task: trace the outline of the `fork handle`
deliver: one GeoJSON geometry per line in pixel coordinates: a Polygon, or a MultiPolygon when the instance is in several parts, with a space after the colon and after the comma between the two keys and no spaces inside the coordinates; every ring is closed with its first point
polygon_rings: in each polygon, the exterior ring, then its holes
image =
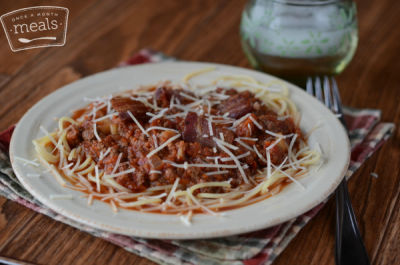
{"type": "Polygon", "coordinates": [[[346,179],[344,178],[336,190],[336,238],[335,259],[337,265],[371,265],[361,236],[357,224],[348,191],[346,179]]]}

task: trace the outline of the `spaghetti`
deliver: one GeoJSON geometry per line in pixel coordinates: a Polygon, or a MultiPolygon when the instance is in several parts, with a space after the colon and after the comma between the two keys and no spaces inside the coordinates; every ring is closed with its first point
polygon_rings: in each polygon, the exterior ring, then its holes
{"type": "Polygon", "coordinates": [[[182,222],[189,224],[194,213],[205,213],[216,215],[223,211],[244,206],[270,197],[292,182],[302,186],[297,179],[307,173],[320,159],[320,152],[311,149],[298,126],[300,116],[294,103],[290,100],[287,88],[281,82],[262,83],[249,76],[221,76],[208,86],[193,87],[190,83],[191,78],[213,70],[208,68],[190,74],[183,78],[183,84],[173,84],[168,82],[134,91],[128,91],[113,97],[87,99],[90,103],[85,107],[74,112],[72,116],[59,119],[57,131],[49,133],[43,128],[45,136],[33,142],[40,161],[49,168],[60,184],[86,193],[90,205],[94,198],[108,203],[115,212],[118,207],[142,211],[182,215],[182,222]]]}

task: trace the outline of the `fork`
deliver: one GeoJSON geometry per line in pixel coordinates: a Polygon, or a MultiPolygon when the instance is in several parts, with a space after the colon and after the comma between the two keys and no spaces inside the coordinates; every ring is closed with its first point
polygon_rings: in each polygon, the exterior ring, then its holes
{"type": "MultiPolygon", "coordinates": [[[[359,230],[348,191],[346,178],[345,176],[335,191],[336,199],[336,223],[335,246],[335,261],[336,265],[371,265],[361,236],[359,230]]],[[[337,84],[333,77],[329,79],[326,75],[323,80],[323,86],[321,86],[321,79],[318,77],[315,78],[314,86],[311,76],[307,81],[306,88],[308,93],[314,96],[328,107],[333,113],[337,115],[344,128],[348,131],[346,123],[343,116],[341,100],[337,84]]]]}

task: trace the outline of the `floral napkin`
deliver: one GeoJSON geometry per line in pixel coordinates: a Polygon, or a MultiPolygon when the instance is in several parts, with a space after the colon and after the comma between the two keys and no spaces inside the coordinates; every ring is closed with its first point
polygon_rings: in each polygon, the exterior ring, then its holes
{"type": "MultiPolygon", "coordinates": [[[[306,213],[286,222],[270,228],[245,234],[220,238],[201,240],[162,240],[146,239],[111,233],[79,223],[57,213],[43,205],[25,190],[13,173],[8,156],[8,149],[14,126],[0,134],[0,195],[59,221],[91,234],[96,237],[100,237],[121,247],[128,251],[147,258],[159,264],[201,264],[210,265],[214,264],[239,265],[252,265],[271,264],[297,234],[320,210],[324,206],[325,201],[306,213]]],[[[393,134],[394,124],[380,122],[380,111],[371,109],[355,109],[345,108],[345,118],[348,124],[352,149],[351,162],[346,177],[348,178],[393,134]]],[[[119,67],[143,63],[154,63],[167,60],[175,60],[160,53],[147,50],[142,50],[125,62],[120,64],[119,67]]]]}

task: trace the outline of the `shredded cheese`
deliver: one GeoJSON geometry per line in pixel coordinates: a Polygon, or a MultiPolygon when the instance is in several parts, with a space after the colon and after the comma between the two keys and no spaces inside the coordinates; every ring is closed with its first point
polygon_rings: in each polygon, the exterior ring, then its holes
{"type": "Polygon", "coordinates": [[[228,174],[229,172],[228,170],[224,170],[222,171],[217,171],[207,172],[206,175],[209,176],[215,175],[228,174]]]}
{"type": "Polygon", "coordinates": [[[119,166],[122,156],[122,154],[121,152],[118,156],[116,163],[113,169],[111,174],[114,174],[117,170],[119,166]]]}
{"type": "Polygon", "coordinates": [[[128,114],[131,118],[136,124],[143,133],[144,134],[149,137],[149,135],[144,129],[142,126],[130,111],[128,110],[127,112],[128,114]]]}
{"type": "Polygon", "coordinates": [[[114,113],[109,114],[101,117],[91,121],[95,122],[94,123],[110,118],[119,114],[118,112],[114,112],[114,113]]]}
{"type": "Polygon", "coordinates": [[[272,173],[271,166],[272,165],[271,160],[270,154],[269,150],[266,150],[267,164],[267,179],[271,177],[272,174],[270,173],[272,173]]]}
{"type": "Polygon", "coordinates": [[[113,212],[116,213],[118,212],[118,209],[114,201],[115,200],[110,200],[110,205],[113,212]]]}
{"type": "Polygon", "coordinates": [[[260,140],[258,138],[248,137],[238,137],[238,139],[243,140],[256,141],[260,140]]]}
{"type": "Polygon", "coordinates": [[[215,138],[214,139],[219,148],[221,149],[231,157],[237,166],[242,177],[244,182],[247,183],[249,183],[248,179],[245,173],[243,168],[242,167],[238,158],[228,149],[222,144],[221,143],[219,139],[215,138]]]}
{"type": "Polygon", "coordinates": [[[145,130],[148,132],[152,130],[157,130],[170,131],[174,132],[179,133],[179,131],[171,128],[156,126],[151,126],[153,127],[149,127],[149,128],[145,130]]]}
{"type": "MultiPolygon", "coordinates": [[[[249,151],[240,155],[236,156],[238,160],[239,159],[249,156],[251,154],[249,151]]],[[[222,163],[223,162],[231,161],[234,160],[230,157],[223,157],[225,158],[221,158],[222,163]]]]}
{"type": "Polygon", "coordinates": [[[278,137],[273,143],[266,148],[267,151],[268,149],[268,151],[275,147],[283,138],[282,137],[278,137]]]}
{"type": "Polygon", "coordinates": [[[239,149],[238,147],[228,143],[222,140],[215,137],[213,137],[214,141],[220,143],[220,144],[225,146],[233,150],[237,150],[239,149]]]}
{"type": "Polygon", "coordinates": [[[199,99],[188,94],[183,92],[179,92],[179,94],[183,97],[193,101],[198,101],[199,99]]]}
{"type": "Polygon", "coordinates": [[[266,133],[272,136],[279,138],[288,138],[294,136],[295,134],[282,135],[271,131],[269,130],[264,130],[266,133]]]}
{"type": "Polygon", "coordinates": [[[253,149],[248,145],[242,141],[238,138],[234,138],[236,139],[234,141],[238,142],[238,143],[247,149],[253,152],[254,152],[254,149],[253,149]]]}
{"type": "Polygon", "coordinates": [[[264,128],[256,121],[256,120],[251,114],[249,117],[251,120],[256,126],[257,127],[261,130],[264,128]]]}
{"type": "Polygon", "coordinates": [[[214,135],[212,125],[212,117],[209,117],[208,120],[208,125],[210,136],[213,136],[214,135]]]}
{"type": "Polygon", "coordinates": [[[121,171],[117,173],[108,175],[104,175],[104,178],[114,178],[122,175],[131,173],[135,172],[136,169],[135,168],[131,168],[123,171],[121,171]]]}
{"type": "Polygon", "coordinates": [[[100,161],[104,159],[111,151],[111,150],[110,146],[106,151],[105,153],[101,153],[99,159],[100,161]]]}
{"type": "Polygon", "coordinates": [[[219,165],[211,164],[188,164],[186,161],[186,164],[180,164],[167,160],[163,160],[163,162],[167,163],[175,167],[181,168],[196,167],[214,168],[237,168],[237,165],[233,165],[217,164],[219,165]]]}
{"type": "Polygon", "coordinates": [[[187,194],[188,196],[191,200],[193,202],[199,206],[204,210],[212,215],[218,216],[219,214],[213,211],[204,205],[199,202],[193,195],[190,191],[191,190],[187,189],[187,194]]]}
{"type": "Polygon", "coordinates": [[[191,226],[191,221],[193,214],[192,210],[191,212],[190,210],[187,215],[182,215],[181,214],[180,219],[184,225],[189,226],[191,226]]]}
{"type": "Polygon", "coordinates": [[[93,195],[91,194],[89,194],[87,203],[90,207],[93,203],[93,195]]]}
{"type": "Polygon", "coordinates": [[[248,118],[251,114],[252,113],[249,113],[245,115],[244,116],[237,120],[233,123],[232,127],[235,127],[241,123],[248,118]]]}
{"type": "Polygon", "coordinates": [[[255,145],[253,145],[253,149],[257,155],[260,159],[261,160],[265,163],[267,163],[267,161],[261,154],[255,145]]]}
{"type": "Polygon", "coordinates": [[[165,108],[163,109],[159,112],[157,112],[159,113],[155,115],[148,121],[151,122],[162,117],[165,113],[167,110],[168,112],[168,108],[165,108]]]}
{"type": "Polygon", "coordinates": [[[150,158],[152,156],[167,146],[167,145],[175,140],[181,136],[182,135],[178,134],[170,138],[158,147],[147,154],[146,157],[150,158]]]}
{"type": "Polygon", "coordinates": [[[154,145],[157,149],[158,146],[158,143],[157,138],[155,134],[153,134],[152,137],[154,144],[154,145]]]}
{"type": "Polygon", "coordinates": [[[174,196],[176,190],[178,186],[180,180],[179,176],[174,182],[174,183],[165,201],[165,204],[170,204],[171,201],[174,196]]]}
{"type": "Polygon", "coordinates": [[[96,184],[96,188],[99,193],[100,191],[100,185],[99,170],[97,164],[95,167],[95,172],[96,184]]]}
{"type": "Polygon", "coordinates": [[[101,141],[101,139],[98,134],[97,129],[97,124],[95,123],[93,123],[93,127],[94,133],[95,136],[98,141],[101,141]]]}

